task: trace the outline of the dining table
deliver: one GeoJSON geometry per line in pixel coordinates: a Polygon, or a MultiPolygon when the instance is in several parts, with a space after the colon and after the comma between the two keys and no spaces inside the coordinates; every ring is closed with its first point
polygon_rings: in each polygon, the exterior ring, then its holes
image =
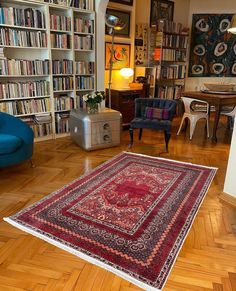
{"type": "MultiPolygon", "coordinates": [[[[232,107],[236,106],[236,92],[218,92],[202,90],[203,91],[184,91],[182,94],[183,97],[191,98],[208,102],[209,106],[214,106],[215,108],[215,113],[213,129],[212,136],[212,140],[213,142],[217,142],[217,135],[216,135],[219,122],[220,114],[221,111],[224,106],[232,106],[232,107]]],[[[210,109],[209,111],[209,116],[210,114],[210,109]]]]}

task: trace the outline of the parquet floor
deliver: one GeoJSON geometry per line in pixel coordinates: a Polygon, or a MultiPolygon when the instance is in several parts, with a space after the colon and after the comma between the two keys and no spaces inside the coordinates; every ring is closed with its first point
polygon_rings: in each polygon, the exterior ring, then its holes
{"type": "MultiPolygon", "coordinates": [[[[31,204],[105,161],[123,150],[128,150],[128,132],[124,131],[122,137],[122,145],[118,147],[90,152],[83,151],[68,138],[37,143],[35,147],[34,161],[37,167],[32,169],[27,162],[15,167],[8,168],[0,171],[0,291],[18,291],[22,290],[45,291],[68,291],[72,290],[89,291],[133,291],[141,289],[107,271],[86,262],[39,239],[25,233],[11,226],[2,220],[2,217],[8,216],[31,204]]],[[[218,172],[194,222],[163,291],[236,291],[236,209],[220,202],[217,196],[222,192],[230,143],[229,134],[221,122],[219,130],[219,140],[217,144],[213,144],[204,137],[204,124],[199,124],[191,142],[184,132],[180,136],[176,136],[179,120],[177,120],[173,128],[173,133],[170,143],[170,154],[161,154],[162,157],[206,165],[218,167],[218,172]]],[[[136,133],[134,146],[132,151],[150,155],[158,156],[164,147],[162,133],[157,133],[153,131],[144,131],[143,142],[138,142],[136,133]]]]}

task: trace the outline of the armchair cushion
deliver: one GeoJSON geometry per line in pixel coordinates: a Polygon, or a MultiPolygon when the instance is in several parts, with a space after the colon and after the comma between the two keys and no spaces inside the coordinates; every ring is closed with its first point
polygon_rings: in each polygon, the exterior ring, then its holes
{"type": "Polygon", "coordinates": [[[168,120],[170,119],[170,113],[168,109],[157,108],[151,107],[146,107],[145,112],[145,118],[150,119],[168,120]]]}
{"type": "Polygon", "coordinates": [[[19,148],[21,147],[22,143],[22,139],[16,136],[7,134],[0,134],[0,155],[2,155],[9,154],[14,152],[19,148]]]}

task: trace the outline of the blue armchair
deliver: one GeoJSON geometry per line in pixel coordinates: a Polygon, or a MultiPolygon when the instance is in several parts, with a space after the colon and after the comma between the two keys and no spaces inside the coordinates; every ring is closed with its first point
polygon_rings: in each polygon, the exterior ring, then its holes
{"type": "Polygon", "coordinates": [[[32,130],[27,124],[13,116],[2,112],[0,112],[0,168],[2,168],[20,163],[32,157],[33,151],[34,135],[32,130]]]}
{"type": "Polygon", "coordinates": [[[168,145],[171,135],[171,126],[172,120],[176,112],[177,101],[173,100],[169,100],[156,98],[136,98],[135,101],[135,118],[131,121],[129,130],[130,134],[130,147],[133,143],[133,129],[139,128],[139,141],[142,137],[142,132],[144,128],[149,129],[153,129],[160,130],[164,131],[166,150],[168,153],[168,145]]]}

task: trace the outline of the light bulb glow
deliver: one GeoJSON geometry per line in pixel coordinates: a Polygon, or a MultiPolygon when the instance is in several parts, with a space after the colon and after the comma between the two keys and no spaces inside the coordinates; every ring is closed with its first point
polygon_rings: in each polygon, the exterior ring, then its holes
{"type": "Polygon", "coordinates": [[[131,68],[122,68],[120,71],[121,76],[125,77],[123,78],[128,78],[134,75],[134,70],[131,68]]]}

